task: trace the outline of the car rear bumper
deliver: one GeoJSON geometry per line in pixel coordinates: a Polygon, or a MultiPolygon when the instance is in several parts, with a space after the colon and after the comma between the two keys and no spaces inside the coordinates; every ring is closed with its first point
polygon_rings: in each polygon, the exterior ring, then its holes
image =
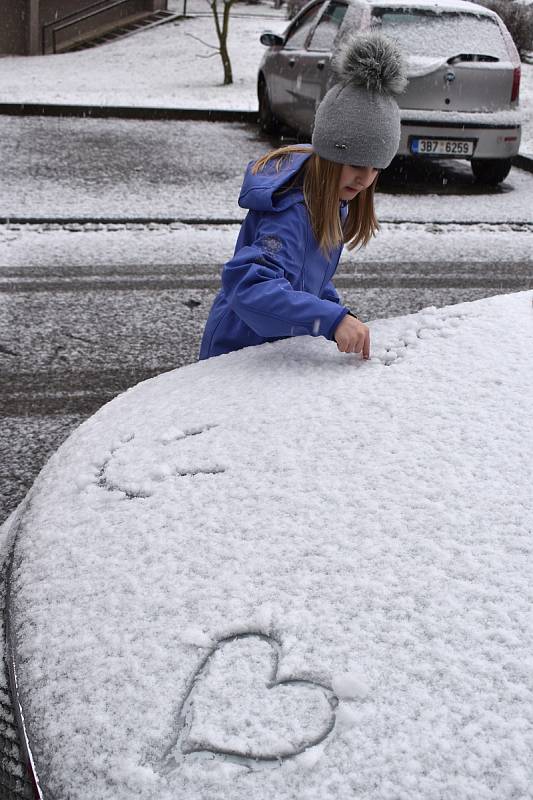
{"type": "MultiPolygon", "coordinates": [[[[437,112],[406,111],[402,109],[401,137],[398,155],[412,155],[411,142],[414,137],[451,139],[474,142],[472,158],[511,158],[518,154],[521,136],[521,119],[519,113],[515,111],[495,113],[466,114],[462,115],[437,112]]],[[[443,158],[470,158],[470,156],[461,156],[429,155],[425,154],[424,157],[443,158]]]]}

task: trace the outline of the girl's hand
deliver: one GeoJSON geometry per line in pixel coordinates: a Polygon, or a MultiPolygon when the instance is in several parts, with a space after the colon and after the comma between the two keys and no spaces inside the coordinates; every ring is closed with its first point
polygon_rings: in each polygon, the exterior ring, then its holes
{"type": "Polygon", "coordinates": [[[363,359],[369,359],[370,355],[370,332],[368,327],[358,319],[348,314],[347,314],[338,325],[334,333],[334,338],[337,344],[339,351],[347,353],[362,353],[363,359]]]}

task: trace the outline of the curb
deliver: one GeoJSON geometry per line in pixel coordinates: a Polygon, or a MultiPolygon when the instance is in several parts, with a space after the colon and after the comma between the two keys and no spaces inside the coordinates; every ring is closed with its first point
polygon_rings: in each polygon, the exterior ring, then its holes
{"type": "Polygon", "coordinates": [[[221,109],[185,109],[154,107],[141,107],[51,104],[23,103],[0,103],[0,115],[27,116],[102,118],[114,118],[148,120],[182,120],[220,122],[243,122],[256,123],[258,119],[258,111],[252,111],[221,109]]]}
{"type": "MultiPolygon", "coordinates": [[[[174,225],[185,226],[230,226],[242,224],[244,217],[209,218],[189,217],[127,217],[123,216],[79,217],[29,217],[12,215],[14,216],[0,216],[0,226],[33,226],[40,225],[64,227],[69,226],[121,226],[134,225],[146,227],[159,225],[166,226],[174,225]]],[[[381,218],[379,223],[394,226],[402,225],[433,226],[445,227],[450,226],[456,226],[466,229],[481,225],[495,228],[506,227],[528,230],[533,229],[533,221],[527,220],[512,221],[508,220],[446,220],[424,220],[404,218],[397,219],[381,218]]]]}
{"type": "Polygon", "coordinates": [[[127,217],[123,216],[81,217],[25,217],[13,215],[9,217],[0,216],[0,225],[82,225],[139,225],[143,226],[156,225],[211,225],[215,226],[240,225],[245,217],[218,218],[174,217],[127,217]]]}
{"type": "Polygon", "coordinates": [[[519,154],[512,159],[513,166],[526,171],[533,173],[533,156],[519,154]]]}

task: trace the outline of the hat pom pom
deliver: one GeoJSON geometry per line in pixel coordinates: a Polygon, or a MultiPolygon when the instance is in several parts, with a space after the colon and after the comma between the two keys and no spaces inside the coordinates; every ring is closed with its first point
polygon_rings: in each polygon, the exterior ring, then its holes
{"type": "Polygon", "coordinates": [[[363,34],[350,35],[340,47],[335,60],[335,66],[341,82],[346,85],[358,86],[384,94],[398,94],[404,91],[407,84],[405,60],[396,43],[377,31],[363,34]]]}

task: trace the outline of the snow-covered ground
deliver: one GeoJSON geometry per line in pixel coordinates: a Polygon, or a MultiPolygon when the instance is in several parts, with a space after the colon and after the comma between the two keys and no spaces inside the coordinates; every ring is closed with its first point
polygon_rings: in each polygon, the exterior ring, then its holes
{"type": "MultiPolygon", "coordinates": [[[[33,281],[41,275],[68,268],[71,278],[78,276],[78,269],[86,266],[107,268],[133,266],[178,265],[185,280],[215,279],[223,262],[232,255],[239,230],[239,225],[210,226],[168,225],[69,225],[66,229],[56,225],[3,226],[0,230],[0,255],[2,262],[0,285],[11,280],[10,268],[18,267],[19,280],[33,281]],[[35,269],[41,267],[50,268],[42,274],[35,269]]],[[[495,226],[487,223],[469,226],[420,222],[401,224],[383,223],[379,233],[366,248],[354,251],[343,250],[338,275],[350,269],[363,271],[367,262],[381,262],[395,268],[396,263],[426,264],[431,271],[435,262],[457,263],[459,275],[470,263],[501,264],[500,275],[504,279],[506,268],[513,263],[525,263],[530,260],[533,243],[533,230],[512,224],[495,226]]],[[[128,271],[123,277],[132,280],[132,272],[128,271]]]]}
{"type": "Polygon", "coordinates": [[[531,511],[533,291],[371,323],[372,360],[340,354],[330,341],[301,337],[247,349],[161,375],[119,396],[82,425],[49,461],[20,513],[12,608],[23,706],[46,796],[84,800],[200,798],[303,800],[370,798],[374,800],[513,800],[530,797],[533,742],[532,516],[531,511]]]}
{"type": "MultiPolygon", "coordinates": [[[[140,106],[160,106],[174,108],[204,108],[253,110],[257,108],[256,81],[257,69],[264,50],[259,41],[260,34],[267,29],[280,34],[287,25],[283,8],[278,10],[267,0],[257,4],[236,3],[231,13],[229,47],[234,73],[234,85],[227,87],[222,86],[223,72],[220,59],[210,46],[216,43],[213,20],[206,0],[187,0],[187,11],[195,17],[165,25],[98,48],[67,54],[42,57],[0,57],[0,102],[24,102],[140,106]]],[[[521,94],[524,122],[521,152],[533,152],[533,65],[522,64],[521,94]]],[[[183,10],[183,0],[172,0],[168,8],[177,12],[183,10]]]]}

